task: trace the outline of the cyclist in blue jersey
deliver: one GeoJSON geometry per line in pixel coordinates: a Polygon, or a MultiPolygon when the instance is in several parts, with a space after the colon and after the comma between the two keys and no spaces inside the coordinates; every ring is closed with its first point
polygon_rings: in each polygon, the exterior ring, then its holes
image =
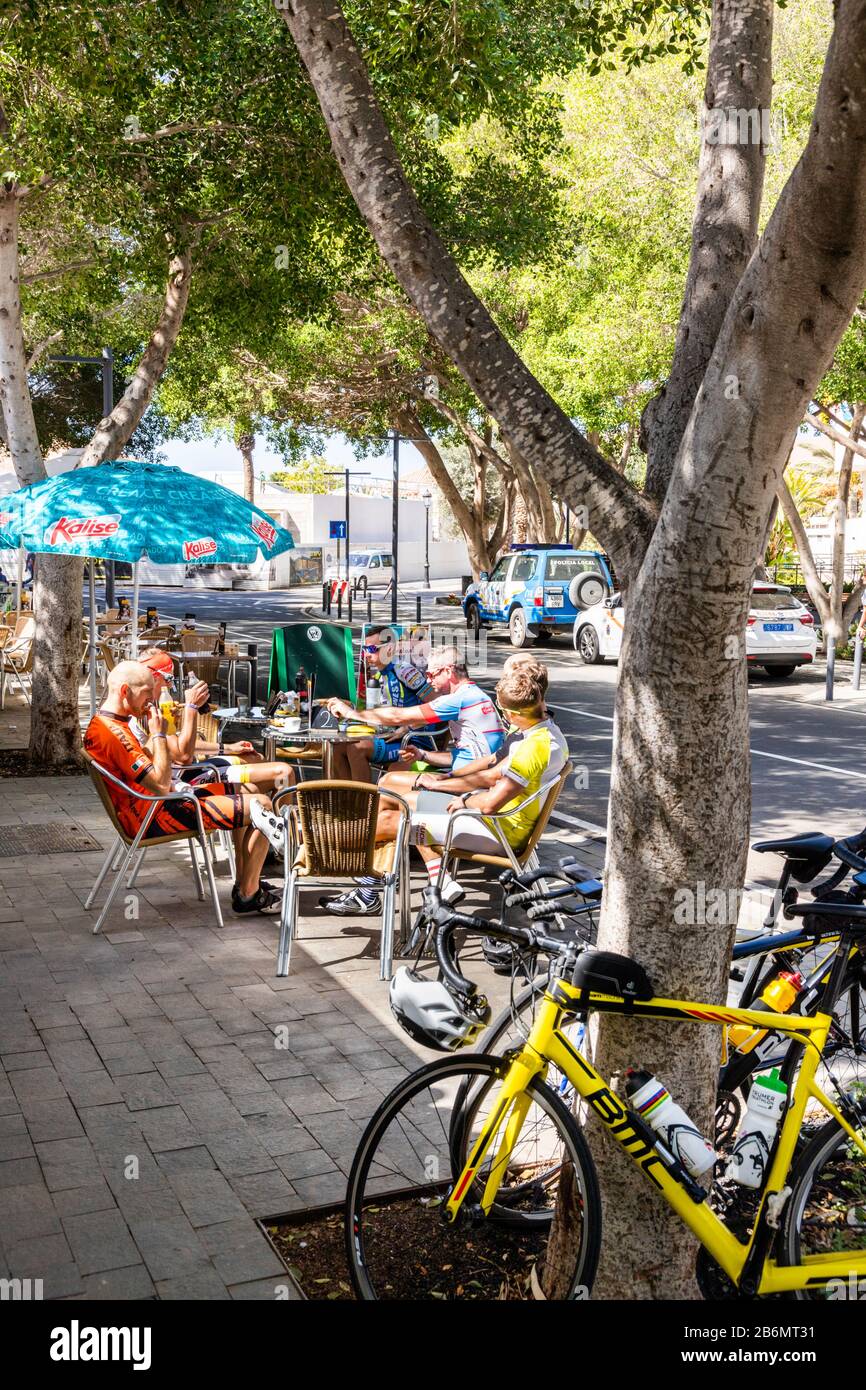
{"type": "MultiPolygon", "coordinates": [[[[394,659],[394,637],[390,628],[371,629],[365,634],[362,656],[367,668],[367,691],[379,690],[381,703],[376,708],[376,722],[387,722],[379,718],[385,709],[413,709],[435,694],[433,688],[423,671],[407,662],[394,659]]],[[[401,751],[399,739],[389,740],[381,736],[336,744],[334,748],[334,775],[339,778],[370,782],[372,765],[387,767],[415,762],[419,754],[415,751],[401,751]]],[[[355,717],[355,711],[343,702],[331,701],[332,706],[340,705],[340,718],[355,717]]]]}

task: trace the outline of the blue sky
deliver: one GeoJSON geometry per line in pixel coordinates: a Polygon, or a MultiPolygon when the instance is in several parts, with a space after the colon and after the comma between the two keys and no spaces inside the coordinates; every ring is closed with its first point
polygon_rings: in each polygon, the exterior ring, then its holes
{"type": "MultiPolygon", "coordinates": [[[[168,463],[181,467],[190,472],[241,471],[242,463],[238,452],[228,440],[215,441],[206,439],[201,441],[168,441],[159,447],[168,463]]],[[[329,440],[324,455],[335,469],[355,466],[377,478],[390,479],[392,474],[391,447],[385,445],[381,456],[356,462],[353,451],[343,435],[335,435],[329,440]]],[[[283,466],[280,456],[269,450],[264,439],[257,436],[254,457],[255,474],[267,474],[283,466]]],[[[413,445],[400,441],[400,473],[402,477],[424,466],[423,460],[413,445]]],[[[334,479],[335,487],[339,486],[340,479],[334,479]]]]}

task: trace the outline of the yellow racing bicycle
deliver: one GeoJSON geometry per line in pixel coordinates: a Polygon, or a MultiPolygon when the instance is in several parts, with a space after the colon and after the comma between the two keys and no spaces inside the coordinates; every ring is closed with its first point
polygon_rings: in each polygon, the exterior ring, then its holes
{"type": "Polygon", "coordinates": [[[350,1169],[346,1210],[347,1253],[355,1291],[362,1300],[589,1298],[600,1252],[602,1226],[597,1174],[575,1108],[590,1109],[700,1242],[703,1268],[716,1274],[701,1287],[734,1291],[740,1296],[849,1297],[851,1287],[866,1287],[866,1103],[859,1091],[831,1078],[835,1100],[816,1081],[850,948],[866,937],[866,907],[838,903],[790,905],[785,915],[839,928],[839,948],[825,984],[827,1007],[808,1017],[656,997],[643,966],[628,957],[564,945],[532,926],[507,927],[453,911],[428,890],[441,978],[464,1021],[477,1012],[480,1033],[486,1004],[458,970],[453,935],[459,929],[558,953],[526,1042],[502,1056],[463,1053],[436,1060],[400,1082],[370,1119],[350,1169]],[[776,1029],[792,1039],[779,1072],[788,1089],[784,1113],[769,1155],[763,1187],[740,1208],[718,1179],[709,1190],[691,1176],[654,1131],[609,1085],[564,1031],[568,1024],[593,1012],[726,1026],[737,1023],[776,1029]],[[544,1082],[550,1067],[569,1080],[570,1104],[544,1082]]]}

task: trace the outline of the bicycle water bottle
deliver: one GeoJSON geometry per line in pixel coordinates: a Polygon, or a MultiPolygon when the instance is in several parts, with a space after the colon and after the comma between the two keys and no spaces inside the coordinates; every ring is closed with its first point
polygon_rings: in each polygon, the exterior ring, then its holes
{"type": "MultiPolygon", "coordinates": [[[[767,984],[758,1000],[749,1007],[759,1012],[788,1013],[804,987],[804,977],[798,972],[783,971],[767,984]]],[[[768,1031],[747,1023],[739,1023],[728,1026],[728,1040],[731,1046],[744,1054],[752,1052],[767,1035],[768,1031]]]]}
{"type": "Polygon", "coordinates": [[[710,1171],[717,1158],[715,1150],[695,1126],[684,1110],[674,1102],[668,1091],[658,1079],[646,1072],[629,1068],[626,1072],[625,1092],[633,1109],[646,1120],[672,1154],[693,1177],[699,1178],[710,1171]]]}
{"type": "Polygon", "coordinates": [[[754,1189],[760,1188],[764,1180],[770,1153],[787,1100],[787,1084],[779,1079],[779,1071],[776,1067],[770,1072],[757,1076],[751,1088],[747,1109],[740,1126],[734,1148],[726,1170],[726,1177],[744,1187],[754,1189]]]}

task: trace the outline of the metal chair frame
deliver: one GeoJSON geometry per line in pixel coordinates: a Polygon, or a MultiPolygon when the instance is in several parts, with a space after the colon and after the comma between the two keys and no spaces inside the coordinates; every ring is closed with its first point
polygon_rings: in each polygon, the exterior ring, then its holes
{"type": "Polygon", "coordinates": [[[402,797],[392,792],[382,792],[375,785],[335,780],[301,782],[277,792],[273,799],[274,811],[282,816],[286,829],[283,854],[285,885],[281,914],[276,976],[285,978],[289,973],[292,943],[296,934],[300,887],[336,887],[347,883],[347,876],[313,876],[302,873],[295,863],[303,842],[300,837],[295,803],[299,796],[330,788],[348,789],[399,803],[401,814],[396,837],[392,868],[381,876],[383,895],[379,979],[388,980],[393,972],[394,938],[394,920],[399,906],[401,940],[408,935],[411,912],[408,832],[411,816],[410,808],[402,797]]]}
{"type": "Polygon", "coordinates": [[[554,780],[544,785],[507,812],[483,812],[469,808],[455,812],[450,819],[445,841],[442,847],[442,871],[449,870],[455,878],[459,862],[488,864],[492,867],[511,868],[516,872],[537,867],[540,862],[537,850],[537,846],[546,828],[555,805],[572,769],[572,764],[569,759],[554,780]],[[459,846],[451,848],[455,819],[465,816],[477,819],[492,831],[504,850],[504,857],[473,850],[461,851],[459,846]],[[518,854],[509,843],[500,824],[542,797],[546,798],[525,847],[518,854]]]}
{"type": "Polygon", "coordinates": [[[218,895],[209,841],[210,832],[205,830],[200,803],[187,792],[151,795],[137,789],[133,790],[93,759],[86,755],[91,775],[117,787],[131,799],[147,802],[149,807],[135,836],[131,838],[122,828],[113,807],[109,814],[116,836],[106,855],[96,880],[85,902],[85,909],[89,911],[109,872],[115,872],[115,878],[101,913],[93,929],[93,934],[99,933],[123,882],[128,873],[127,888],[134,886],[147,850],[182,840],[188,841],[193,874],[199,900],[205,900],[203,881],[195,850],[196,840],[202,849],[217,925],[222,928],[224,923],[218,895]],[[147,839],[146,833],[159,806],[166,803],[191,800],[195,807],[198,830],[147,839]]]}

